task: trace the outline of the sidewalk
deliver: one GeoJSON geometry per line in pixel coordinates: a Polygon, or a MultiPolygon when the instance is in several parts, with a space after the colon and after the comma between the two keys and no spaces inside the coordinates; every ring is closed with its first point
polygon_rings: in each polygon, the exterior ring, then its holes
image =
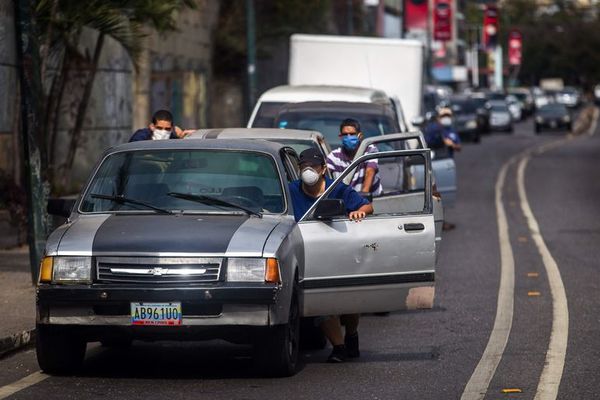
{"type": "Polygon", "coordinates": [[[7,250],[0,250],[0,356],[30,343],[33,338],[35,325],[35,289],[31,282],[28,248],[26,246],[7,250]]]}

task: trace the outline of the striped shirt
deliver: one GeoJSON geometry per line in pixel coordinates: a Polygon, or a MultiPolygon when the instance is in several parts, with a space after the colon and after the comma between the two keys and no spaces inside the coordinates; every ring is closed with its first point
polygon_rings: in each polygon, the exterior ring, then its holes
{"type": "MultiPolygon", "coordinates": [[[[352,188],[358,192],[362,191],[366,170],[368,168],[373,168],[375,171],[375,175],[371,187],[370,193],[374,195],[378,195],[382,194],[383,190],[378,172],[378,159],[371,159],[361,164],[360,164],[353,176],[350,185],[352,188]]],[[[338,147],[327,156],[327,166],[334,178],[339,177],[346,168],[352,163],[353,159],[344,153],[341,147],[338,147]]],[[[369,154],[378,152],[378,148],[373,145],[369,145],[364,154],[369,154]]]]}

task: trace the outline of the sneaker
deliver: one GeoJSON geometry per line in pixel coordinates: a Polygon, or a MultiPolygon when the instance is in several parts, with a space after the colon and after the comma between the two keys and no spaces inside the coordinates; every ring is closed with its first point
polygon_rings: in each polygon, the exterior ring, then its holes
{"type": "Polygon", "coordinates": [[[344,345],[337,345],[339,346],[334,346],[332,351],[327,360],[328,363],[340,363],[344,362],[347,356],[346,351],[346,349],[344,345]]]}
{"type": "Polygon", "coordinates": [[[345,336],[345,345],[347,356],[350,358],[356,358],[360,357],[359,343],[359,339],[358,332],[354,333],[355,334],[345,336]]]}

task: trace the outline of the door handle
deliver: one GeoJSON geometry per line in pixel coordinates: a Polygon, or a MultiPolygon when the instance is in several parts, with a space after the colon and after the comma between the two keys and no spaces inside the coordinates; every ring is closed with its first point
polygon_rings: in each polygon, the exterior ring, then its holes
{"type": "Polygon", "coordinates": [[[425,229],[424,225],[421,223],[408,223],[404,224],[404,230],[407,231],[421,231],[425,229]]]}

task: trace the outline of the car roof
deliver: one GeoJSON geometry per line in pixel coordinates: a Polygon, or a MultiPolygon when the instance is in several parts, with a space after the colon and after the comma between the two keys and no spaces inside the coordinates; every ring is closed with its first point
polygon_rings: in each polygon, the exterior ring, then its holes
{"type": "Polygon", "coordinates": [[[218,129],[200,129],[195,131],[190,135],[186,137],[186,140],[193,139],[263,139],[267,140],[284,139],[300,139],[313,140],[324,139],[322,134],[317,131],[290,129],[268,128],[220,128],[218,129]]]}
{"type": "Polygon", "coordinates": [[[311,101],[340,101],[353,102],[374,103],[389,104],[390,100],[386,93],[377,89],[360,87],[344,86],[322,85],[298,85],[296,86],[284,85],[272,88],[262,94],[259,100],[261,102],[276,102],[291,103],[311,101]]]}
{"type": "Polygon", "coordinates": [[[150,140],[138,141],[119,145],[111,148],[106,151],[107,154],[124,151],[149,150],[188,150],[219,149],[237,151],[245,150],[269,153],[278,159],[280,149],[287,146],[282,144],[265,140],[247,139],[217,139],[213,140],[191,139],[184,140],[178,139],[168,139],[166,140],[150,140]]]}
{"type": "Polygon", "coordinates": [[[377,115],[386,115],[394,118],[395,116],[393,109],[383,104],[367,104],[355,102],[326,102],[328,107],[324,108],[324,101],[312,101],[310,102],[290,103],[285,105],[280,108],[278,114],[280,115],[287,112],[313,112],[317,113],[322,112],[334,112],[347,113],[351,117],[353,113],[377,115]]]}

